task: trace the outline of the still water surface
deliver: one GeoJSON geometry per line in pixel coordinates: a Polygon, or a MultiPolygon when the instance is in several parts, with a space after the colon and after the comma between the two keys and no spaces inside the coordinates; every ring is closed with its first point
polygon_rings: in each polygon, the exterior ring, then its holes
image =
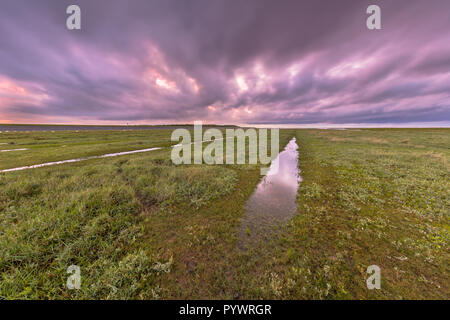
{"type": "Polygon", "coordinates": [[[287,222],[297,212],[296,196],[301,178],[299,175],[298,160],[298,146],[294,137],[272,163],[268,173],[260,182],[246,204],[246,211],[239,229],[239,247],[243,247],[255,241],[264,240],[268,240],[277,227],[287,222]]]}

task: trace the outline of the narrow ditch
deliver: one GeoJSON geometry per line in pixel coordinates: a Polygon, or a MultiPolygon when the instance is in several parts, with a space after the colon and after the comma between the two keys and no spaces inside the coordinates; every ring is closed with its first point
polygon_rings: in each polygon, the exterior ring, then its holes
{"type": "Polygon", "coordinates": [[[301,181],[300,171],[298,167],[298,146],[294,137],[272,162],[269,171],[262,179],[252,194],[247,201],[243,218],[238,231],[238,247],[244,249],[249,246],[254,246],[260,241],[268,241],[277,230],[277,228],[286,223],[297,212],[296,196],[299,185],[301,181]]]}

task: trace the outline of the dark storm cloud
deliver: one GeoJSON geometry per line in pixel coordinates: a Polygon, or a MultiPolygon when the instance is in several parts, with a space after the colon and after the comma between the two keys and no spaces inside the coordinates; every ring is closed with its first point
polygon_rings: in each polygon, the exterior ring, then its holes
{"type": "Polygon", "coordinates": [[[46,120],[61,122],[115,121],[154,122],[184,122],[199,119],[208,121],[242,123],[390,122],[450,120],[450,59],[448,1],[342,1],[260,0],[232,1],[219,0],[155,1],[19,1],[1,3],[0,18],[0,120],[40,122],[46,120]],[[75,3],[82,8],[82,31],[69,31],[65,27],[67,5],[75,3]],[[382,10],[382,30],[370,31],[365,27],[368,4],[379,4],[382,10]]]}

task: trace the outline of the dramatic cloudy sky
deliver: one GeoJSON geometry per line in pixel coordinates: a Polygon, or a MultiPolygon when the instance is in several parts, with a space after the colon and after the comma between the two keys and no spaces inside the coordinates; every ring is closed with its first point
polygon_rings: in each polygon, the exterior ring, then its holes
{"type": "Polygon", "coordinates": [[[380,1],[348,0],[156,0],[152,1],[62,0],[5,1],[0,2],[0,123],[41,123],[183,123],[199,120],[218,123],[287,124],[409,123],[450,121],[450,0],[421,1],[403,0],[380,1]],[[82,9],[82,31],[66,30],[66,7],[77,3],[82,9]],[[382,30],[368,30],[366,26],[366,8],[371,4],[378,4],[382,11],[382,30]]]}

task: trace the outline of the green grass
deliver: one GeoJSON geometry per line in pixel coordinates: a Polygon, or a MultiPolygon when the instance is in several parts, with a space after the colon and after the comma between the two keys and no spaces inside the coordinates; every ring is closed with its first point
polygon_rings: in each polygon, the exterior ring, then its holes
{"type": "Polygon", "coordinates": [[[0,170],[54,161],[94,156],[110,153],[150,148],[151,147],[165,147],[173,144],[170,140],[170,135],[168,130],[156,130],[114,131],[66,131],[44,132],[9,132],[0,134],[0,143],[7,143],[4,145],[0,145],[0,149],[20,149],[24,148],[29,149],[24,151],[15,151],[0,153],[0,170]]]}
{"type": "Polygon", "coordinates": [[[446,299],[450,297],[449,286],[449,192],[448,165],[450,141],[450,129],[435,129],[385,130],[379,129],[356,131],[299,131],[297,135],[300,146],[300,161],[304,180],[300,187],[298,195],[298,212],[287,232],[285,241],[293,258],[288,271],[284,270],[283,275],[284,281],[296,284],[281,293],[280,297],[376,299],[428,299],[433,298],[446,299]],[[368,290],[365,283],[367,267],[373,264],[380,266],[382,281],[381,290],[368,290]]]}
{"type": "MultiPolygon", "coordinates": [[[[284,146],[294,135],[298,139],[302,180],[298,194],[298,213],[279,235],[262,242],[249,251],[243,251],[236,247],[237,231],[246,201],[261,178],[258,165],[172,165],[169,149],[10,173],[0,173],[0,299],[176,299],[226,298],[325,299],[449,298],[449,200],[448,165],[450,141],[449,129],[372,130],[282,130],[280,145],[284,146]],[[65,270],[72,264],[81,266],[82,290],[68,290],[65,285],[68,275],[65,270]],[[381,266],[382,290],[366,290],[367,265],[381,266]]],[[[31,150],[0,154],[0,169],[99,154],[170,145],[170,130],[22,133],[1,133],[0,142],[14,143],[1,149],[25,147],[31,150]]]]}

